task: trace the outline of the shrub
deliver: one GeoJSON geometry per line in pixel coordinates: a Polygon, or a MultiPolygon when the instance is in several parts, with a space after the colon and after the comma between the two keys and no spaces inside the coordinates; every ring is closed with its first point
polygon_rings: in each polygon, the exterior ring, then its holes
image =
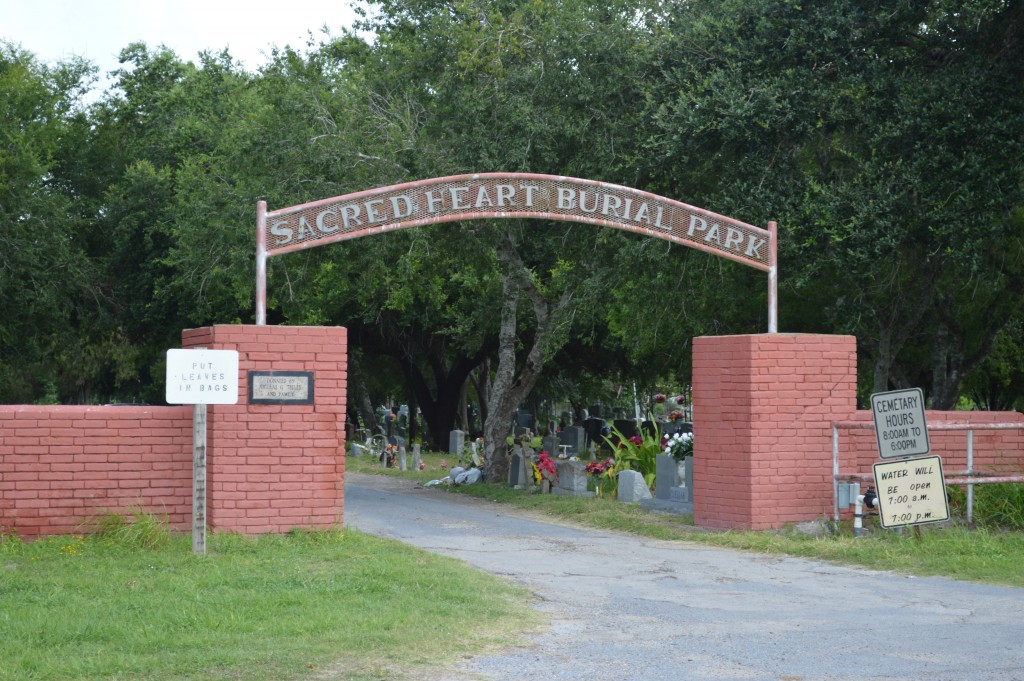
{"type": "MultiPolygon", "coordinates": [[[[974,485],[973,506],[973,520],[978,526],[1012,530],[1024,530],[1024,484],[1014,483],[995,483],[974,485]]],[[[952,486],[947,488],[951,512],[966,518],[966,487],[952,486]]]]}
{"type": "Polygon", "coordinates": [[[88,532],[95,537],[109,540],[127,548],[138,549],[157,549],[166,546],[170,539],[170,530],[167,515],[157,516],[139,507],[130,510],[126,516],[112,511],[107,511],[100,514],[91,521],[88,532]]]}

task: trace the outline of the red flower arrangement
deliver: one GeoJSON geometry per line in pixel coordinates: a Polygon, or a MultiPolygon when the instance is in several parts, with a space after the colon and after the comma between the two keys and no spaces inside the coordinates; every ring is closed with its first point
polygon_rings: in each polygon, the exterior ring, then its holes
{"type": "Polygon", "coordinates": [[[658,404],[666,402],[666,395],[662,393],[658,393],[653,396],[653,401],[658,404]]]}
{"type": "Polygon", "coordinates": [[[554,484],[557,484],[558,478],[554,462],[551,459],[547,451],[543,450],[539,455],[536,462],[533,464],[536,471],[542,478],[546,478],[554,484]]]}

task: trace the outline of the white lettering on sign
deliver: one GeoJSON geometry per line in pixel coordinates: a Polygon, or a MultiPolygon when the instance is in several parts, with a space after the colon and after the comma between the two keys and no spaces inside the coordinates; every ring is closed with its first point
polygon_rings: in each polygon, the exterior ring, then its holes
{"type": "Polygon", "coordinates": [[[267,254],[315,245],[319,240],[332,241],[399,227],[475,218],[530,217],[566,219],[646,232],[657,232],[673,240],[727,256],[764,269],[768,268],[768,234],[765,230],[673,201],[624,187],[576,179],[511,173],[460,176],[373,190],[267,213],[267,254]]]}
{"type": "Polygon", "coordinates": [[[930,444],[925,419],[923,394],[920,388],[882,393],[876,393],[871,396],[872,411],[880,458],[888,458],[923,455],[930,453],[930,444]]]}

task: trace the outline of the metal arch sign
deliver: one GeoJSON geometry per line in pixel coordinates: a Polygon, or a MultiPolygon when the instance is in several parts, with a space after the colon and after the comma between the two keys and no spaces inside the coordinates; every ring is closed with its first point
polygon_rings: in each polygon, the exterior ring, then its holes
{"type": "Polygon", "coordinates": [[[769,273],[769,332],[776,331],[776,273],[777,233],[774,222],[764,229],[667,198],[623,186],[576,178],[524,173],[489,173],[443,177],[379,188],[270,211],[262,200],[257,207],[257,324],[265,324],[265,270],[268,257],[345,240],[417,226],[467,220],[524,218],[579,222],[630,231],[662,239],[717,255],[769,273]]]}

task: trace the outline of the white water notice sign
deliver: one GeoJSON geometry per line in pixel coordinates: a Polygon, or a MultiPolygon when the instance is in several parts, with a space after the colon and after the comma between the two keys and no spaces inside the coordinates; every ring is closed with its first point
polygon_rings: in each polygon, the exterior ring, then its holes
{"type": "Polygon", "coordinates": [[[919,388],[871,394],[871,405],[879,454],[882,459],[926,455],[930,453],[930,444],[926,425],[923,393],[919,388]]]}
{"type": "Polygon", "coordinates": [[[879,507],[879,518],[884,528],[907,525],[917,525],[949,520],[949,512],[940,457],[933,456],[921,458],[878,463],[872,465],[879,507]]]}

